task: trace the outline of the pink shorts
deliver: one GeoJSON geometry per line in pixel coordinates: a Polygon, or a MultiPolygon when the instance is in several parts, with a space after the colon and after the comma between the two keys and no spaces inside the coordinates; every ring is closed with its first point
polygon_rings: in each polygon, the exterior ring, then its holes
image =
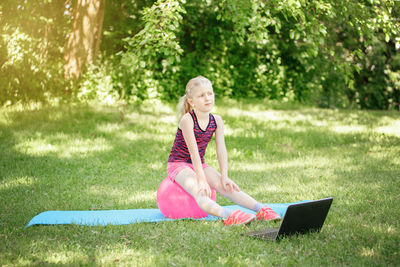
{"type": "MultiPolygon", "coordinates": [[[[182,170],[186,168],[190,168],[194,171],[195,171],[193,166],[191,163],[183,162],[168,162],[167,168],[167,172],[169,179],[173,182],[174,182],[176,175],[182,170]]],[[[205,163],[202,164],[203,169],[208,167],[210,166],[205,163]]]]}

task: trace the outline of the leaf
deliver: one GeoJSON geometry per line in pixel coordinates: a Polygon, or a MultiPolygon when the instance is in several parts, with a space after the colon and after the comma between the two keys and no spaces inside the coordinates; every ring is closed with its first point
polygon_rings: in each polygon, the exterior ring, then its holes
{"type": "Polygon", "coordinates": [[[385,41],[388,43],[390,39],[390,37],[388,33],[385,33],[385,41]]]}

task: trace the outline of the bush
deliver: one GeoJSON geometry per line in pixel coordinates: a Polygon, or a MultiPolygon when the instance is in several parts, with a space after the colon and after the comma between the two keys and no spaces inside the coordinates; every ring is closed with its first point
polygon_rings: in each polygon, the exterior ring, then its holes
{"type": "Polygon", "coordinates": [[[262,98],[311,102],[323,107],[345,107],[374,108],[385,109],[397,107],[399,102],[398,71],[395,46],[399,46],[398,30],[399,22],[387,16],[392,11],[394,15],[400,10],[397,3],[385,3],[389,8],[383,11],[375,6],[351,3],[346,6],[342,2],[322,3],[318,1],[265,2],[231,1],[206,2],[202,1],[172,1],[168,6],[160,0],[144,11],[144,29],[137,34],[126,38],[126,51],[120,54],[122,63],[119,68],[116,82],[120,85],[119,90],[125,92],[125,98],[144,99],[153,97],[165,99],[175,99],[184,93],[185,83],[191,78],[198,75],[204,75],[214,82],[214,89],[217,95],[235,98],[262,98]],[[375,62],[371,73],[371,62],[375,62]],[[370,20],[377,20],[374,25],[370,20]]]}
{"type": "Polygon", "coordinates": [[[383,0],[369,1],[330,1],[310,0],[280,1],[276,0],[264,1],[227,0],[217,1],[191,0],[152,1],[108,0],[104,21],[101,51],[103,59],[86,68],[86,72],[78,81],[66,82],[63,77],[63,48],[71,27],[71,2],[49,0],[40,1],[5,0],[0,5],[0,27],[2,34],[0,38],[0,103],[35,100],[44,101],[54,96],[73,94],[82,100],[95,99],[102,101],[113,101],[118,97],[133,102],[140,102],[146,99],[175,100],[184,93],[186,81],[195,76],[204,75],[212,81],[218,97],[275,99],[279,101],[291,100],[316,104],[322,107],[351,107],[371,109],[400,109],[400,95],[399,79],[400,73],[399,53],[400,45],[400,2],[383,0]]]}
{"type": "Polygon", "coordinates": [[[62,67],[63,62],[62,51],[65,38],[65,27],[66,23],[63,17],[63,9],[59,10],[60,1],[31,1],[33,2],[4,0],[0,5],[0,104],[19,102],[38,101],[45,102],[54,96],[58,96],[63,95],[66,91],[66,84],[63,78],[62,67]],[[61,12],[54,12],[58,10],[61,12]]]}

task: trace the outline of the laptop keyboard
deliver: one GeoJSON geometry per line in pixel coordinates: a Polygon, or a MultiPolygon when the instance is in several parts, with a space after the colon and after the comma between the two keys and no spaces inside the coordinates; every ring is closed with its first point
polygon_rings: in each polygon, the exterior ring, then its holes
{"type": "Polygon", "coordinates": [[[269,233],[255,234],[254,236],[259,238],[270,239],[275,239],[277,236],[278,232],[267,232],[269,233]]]}
{"type": "Polygon", "coordinates": [[[276,238],[278,234],[279,228],[270,228],[272,229],[267,229],[260,231],[258,231],[250,233],[250,235],[257,238],[270,239],[276,239],[276,238]]]}

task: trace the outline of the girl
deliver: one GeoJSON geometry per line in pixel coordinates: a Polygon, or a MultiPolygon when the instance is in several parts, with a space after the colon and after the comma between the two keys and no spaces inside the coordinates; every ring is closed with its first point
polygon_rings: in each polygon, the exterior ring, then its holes
{"type": "Polygon", "coordinates": [[[205,77],[199,76],[190,80],[186,86],[186,94],[181,98],[179,103],[180,119],[175,140],[168,161],[167,172],[170,179],[176,182],[194,198],[201,209],[209,214],[223,218],[225,225],[246,224],[254,220],[280,220],[281,218],[270,208],[261,204],[245,193],[228,177],[228,173],[227,152],[224,137],[224,125],[221,117],[210,113],[214,105],[214,94],[211,82],[205,77]],[[227,197],[237,204],[246,208],[256,211],[258,215],[249,214],[239,210],[232,211],[219,205],[210,199],[211,195],[211,188],[215,188],[215,190],[223,196],[227,197]],[[221,174],[205,163],[204,156],[207,145],[211,139],[215,131],[216,150],[221,174]]]}

